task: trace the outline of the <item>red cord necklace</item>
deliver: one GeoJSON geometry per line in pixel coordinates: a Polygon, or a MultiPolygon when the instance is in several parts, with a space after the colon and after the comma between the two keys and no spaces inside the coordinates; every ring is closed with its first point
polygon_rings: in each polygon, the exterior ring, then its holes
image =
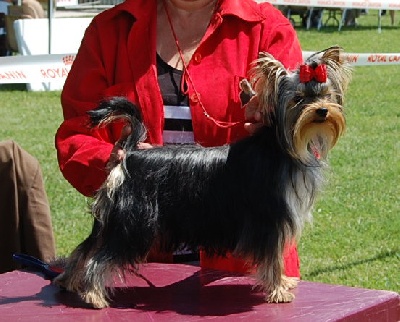
{"type": "Polygon", "coordinates": [[[185,94],[187,94],[187,89],[185,89],[185,81],[187,81],[191,86],[197,98],[198,102],[202,109],[204,115],[209,119],[217,126],[221,128],[229,128],[241,123],[242,122],[229,122],[221,121],[217,120],[208,113],[206,109],[201,100],[200,95],[196,89],[194,83],[188,70],[186,62],[185,63],[183,52],[181,48],[174,28],[172,22],[172,20],[167,7],[166,0],[163,0],[163,4],[166,14],[170,27],[179,55],[183,65],[183,75],[181,83],[181,91],[185,94]]]}

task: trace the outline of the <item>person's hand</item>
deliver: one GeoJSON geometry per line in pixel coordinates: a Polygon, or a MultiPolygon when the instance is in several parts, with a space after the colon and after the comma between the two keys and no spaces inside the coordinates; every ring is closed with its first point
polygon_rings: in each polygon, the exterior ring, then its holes
{"type": "Polygon", "coordinates": [[[245,106],[244,105],[245,111],[245,116],[246,124],[245,122],[244,127],[250,134],[254,134],[259,128],[263,126],[263,117],[261,112],[259,109],[259,102],[258,98],[255,94],[245,106]]]}
{"type": "Polygon", "coordinates": [[[122,144],[124,143],[131,132],[131,130],[132,130],[130,125],[126,125],[122,128],[120,138],[116,141],[112,150],[110,156],[109,160],[107,164],[107,169],[111,169],[115,167],[116,165],[120,163],[125,156],[125,151],[122,144]]]}
{"type": "MultiPolygon", "coordinates": [[[[126,125],[122,128],[120,137],[115,143],[110,155],[109,161],[106,168],[111,169],[121,162],[125,156],[125,151],[123,148],[123,144],[131,133],[132,130],[130,125],[126,125]]],[[[143,142],[139,142],[137,146],[138,149],[148,149],[152,148],[152,145],[148,143],[143,142]]]]}
{"type": "Polygon", "coordinates": [[[244,127],[250,134],[254,134],[263,124],[263,119],[262,114],[259,108],[259,101],[255,91],[252,87],[251,83],[245,78],[240,81],[240,87],[243,92],[251,97],[247,104],[242,107],[245,109],[245,122],[244,127]]]}

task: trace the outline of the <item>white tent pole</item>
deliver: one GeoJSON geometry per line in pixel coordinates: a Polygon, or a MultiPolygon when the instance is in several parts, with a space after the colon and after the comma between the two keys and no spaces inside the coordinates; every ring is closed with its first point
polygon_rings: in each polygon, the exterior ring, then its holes
{"type": "Polygon", "coordinates": [[[48,0],[47,12],[48,22],[48,36],[49,34],[48,41],[48,53],[51,54],[51,47],[52,31],[52,27],[53,9],[53,0],[48,0]]]}

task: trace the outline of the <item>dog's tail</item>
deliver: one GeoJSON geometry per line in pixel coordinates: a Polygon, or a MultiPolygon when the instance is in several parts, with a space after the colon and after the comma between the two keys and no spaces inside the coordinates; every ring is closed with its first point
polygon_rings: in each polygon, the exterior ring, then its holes
{"type": "Polygon", "coordinates": [[[125,148],[136,149],[138,143],[144,141],[146,137],[146,129],[143,124],[143,119],[140,111],[137,106],[124,97],[112,97],[112,98],[101,101],[97,108],[87,112],[90,118],[90,127],[97,127],[102,126],[114,121],[126,121],[131,127],[131,132],[124,142],[118,142],[125,148]]]}

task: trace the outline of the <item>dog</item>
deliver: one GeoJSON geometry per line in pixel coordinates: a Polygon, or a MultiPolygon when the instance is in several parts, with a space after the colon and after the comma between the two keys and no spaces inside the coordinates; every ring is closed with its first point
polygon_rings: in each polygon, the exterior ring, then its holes
{"type": "Polygon", "coordinates": [[[110,122],[123,119],[131,124],[132,132],[123,144],[126,155],[121,163],[112,168],[106,181],[97,193],[91,206],[94,222],[91,234],[70,255],[63,273],[55,279],[54,283],[80,295],[83,300],[96,308],[109,307],[110,295],[106,284],[127,269],[137,271],[139,264],[145,262],[150,249],[156,244],[164,251],[173,251],[183,246],[195,249],[201,249],[212,255],[223,255],[229,252],[248,261],[257,269],[257,285],[264,291],[267,302],[291,302],[295,296],[289,291],[296,286],[298,280],[284,276],[283,251],[285,247],[299,238],[305,223],[311,220],[312,207],[324,183],[323,173],[327,165],[327,155],[344,131],[346,126],[343,108],[344,94],[351,77],[351,68],[343,56],[342,47],[332,47],[312,55],[294,71],[286,70],[283,65],[268,53],[261,53],[250,69],[247,91],[254,91],[258,98],[264,125],[252,135],[229,145],[207,148],[196,145],[174,145],[142,149],[136,147],[145,139],[146,131],[139,108],[120,96],[103,101],[96,109],[89,112],[92,126],[105,126],[110,122]]]}

